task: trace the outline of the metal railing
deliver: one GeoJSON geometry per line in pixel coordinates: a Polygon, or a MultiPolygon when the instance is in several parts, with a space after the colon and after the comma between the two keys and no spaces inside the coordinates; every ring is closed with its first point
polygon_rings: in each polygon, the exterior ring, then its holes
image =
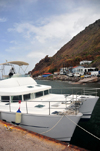
{"type": "MultiPolygon", "coordinates": [[[[62,101],[35,101],[29,100],[31,101],[27,100],[29,101],[24,101],[25,105],[24,103],[22,107],[21,105],[21,112],[23,113],[30,114],[28,113],[32,114],[30,113],[34,114],[34,109],[37,108],[37,109],[42,108],[40,109],[44,108],[42,109],[46,110],[44,109],[48,110],[48,115],[49,115],[51,114],[51,110],[53,115],[54,114],[58,114],[62,112],[63,114],[63,112],[68,110],[75,111],[75,115],[76,114],[76,110],[78,111],[76,107],[73,109],[72,107],[72,109],[68,107],[67,108],[67,104],[70,104],[66,101],[68,100],[62,101]],[[33,106],[34,107],[29,106],[28,102],[29,104],[29,102],[34,103],[38,103],[33,106]],[[39,106],[42,106],[43,104],[43,107],[37,107],[39,106]],[[62,104],[65,106],[60,106],[62,104]]],[[[4,105],[3,104],[3,109],[4,107],[5,106],[5,108],[6,109],[2,110],[2,105],[0,105],[1,109],[1,111],[17,112],[18,109],[20,105],[16,104],[18,105],[15,107],[15,103],[9,102],[6,103],[8,104],[4,105]]],[[[43,112],[43,110],[40,111],[43,112]]]]}
{"type": "MultiPolygon", "coordinates": [[[[53,109],[54,110],[54,109],[57,109],[58,110],[58,113],[60,109],[65,109],[65,110],[68,108],[66,107],[67,102],[66,101],[30,101],[28,100],[28,101],[24,101],[25,104],[24,104],[25,105],[24,108],[25,108],[25,110],[28,115],[29,112],[32,112],[32,110],[29,111],[29,110],[31,107],[28,107],[28,104],[29,102],[32,102],[32,103],[37,103],[37,105],[33,107],[33,110],[34,108],[42,108],[42,107],[38,107],[38,106],[42,106],[44,104],[45,105],[45,103],[48,103],[48,105],[46,104],[46,108],[43,109],[48,109],[48,113],[50,115],[51,114],[51,110],[53,109]],[[60,102],[61,104],[65,104],[65,107],[58,107],[60,105],[60,102]],[[58,105],[57,104],[52,104],[52,103],[59,103],[58,105]],[[39,105],[38,103],[40,103],[39,105]]],[[[11,107],[11,105],[12,103],[9,103],[9,111],[12,112],[12,108],[13,106],[11,107]]],[[[62,111],[64,111],[62,110],[62,111]]],[[[44,107],[44,106],[43,106],[44,107]]]]}
{"type": "MultiPolygon", "coordinates": [[[[25,102],[24,107],[26,111],[27,115],[29,113],[28,102],[32,102],[37,103],[35,102],[47,103],[48,102],[48,108],[49,112],[48,110],[49,116],[51,112],[51,109],[58,109],[56,110],[63,109],[68,109],[66,106],[68,102],[71,103],[74,99],[74,102],[78,100],[78,96],[81,95],[93,95],[97,96],[97,92],[98,94],[97,90],[100,89],[100,88],[89,89],[85,89],[83,88],[79,90],[76,90],[76,86],[74,89],[73,87],[69,93],[64,93],[68,91],[65,90],[68,90],[69,92],[69,88],[67,89],[51,89],[52,93],[56,90],[58,92],[60,91],[61,93],[55,93],[58,94],[63,94],[65,96],[65,100],[64,101],[45,101],[39,100],[41,101],[35,101],[34,99],[32,100],[22,101],[25,102]],[[61,108],[59,106],[59,108],[55,106],[57,105],[54,104],[52,105],[56,107],[52,107],[51,103],[52,103],[56,102],[60,104],[60,103],[65,104],[65,107],[61,108]],[[71,98],[69,102],[69,100],[67,100],[67,97],[70,95],[75,95],[76,97],[75,98],[71,98]]],[[[8,101],[10,102],[5,102],[9,107],[9,111],[12,112],[12,106],[11,108],[12,102],[8,101]]],[[[77,106],[76,108],[76,105],[74,109],[76,110],[77,106]]]]}
{"type": "Polygon", "coordinates": [[[54,88],[50,89],[50,93],[63,94],[67,94],[72,95],[70,94],[75,94],[78,95],[76,94],[83,95],[93,95],[97,96],[98,91],[96,90],[100,90],[100,88],[86,88],[74,87],[70,87],[68,88],[64,88],[62,89],[58,88],[54,88]]]}

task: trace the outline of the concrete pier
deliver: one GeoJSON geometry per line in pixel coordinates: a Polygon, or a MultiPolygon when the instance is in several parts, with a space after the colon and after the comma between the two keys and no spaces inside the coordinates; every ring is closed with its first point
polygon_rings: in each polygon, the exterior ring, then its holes
{"type": "Polygon", "coordinates": [[[0,119],[0,151],[87,151],[84,149],[82,149],[72,145],[70,145],[66,143],[61,142],[39,134],[26,130],[18,126],[13,125],[2,121],[0,119]]]}

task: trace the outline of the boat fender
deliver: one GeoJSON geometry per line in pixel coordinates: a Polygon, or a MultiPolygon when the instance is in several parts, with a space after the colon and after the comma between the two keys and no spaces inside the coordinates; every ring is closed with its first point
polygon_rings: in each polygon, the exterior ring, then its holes
{"type": "Polygon", "coordinates": [[[20,108],[19,108],[16,113],[15,122],[18,126],[21,122],[21,113],[20,108]]]}

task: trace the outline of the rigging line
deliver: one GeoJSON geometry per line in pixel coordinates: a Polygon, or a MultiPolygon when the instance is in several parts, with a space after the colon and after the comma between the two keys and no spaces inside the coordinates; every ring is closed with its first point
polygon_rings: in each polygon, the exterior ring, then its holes
{"type": "Polygon", "coordinates": [[[66,115],[65,115],[69,120],[81,129],[95,138],[99,140],[100,140],[100,138],[96,136],[90,132],[86,130],[77,124],[73,121],[66,115]]]}
{"type": "Polygon", "coordinates": [[[39,134],[43,134],[46,133],[50,131],[57,126],[57,125],[62,119],[65,115],[61,116],[61,117],[57,123],[50,129],[44,132],[43,132],[39,134]]]}

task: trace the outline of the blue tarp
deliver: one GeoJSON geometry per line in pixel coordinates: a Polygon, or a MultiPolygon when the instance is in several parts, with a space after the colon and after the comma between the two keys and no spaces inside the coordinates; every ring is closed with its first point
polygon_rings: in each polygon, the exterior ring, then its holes
{"type": "Polygon", "coordinates": [[[42,75],[42,77],[47,77],[51,75],[49,74],[46,74],[42,75]]]}

